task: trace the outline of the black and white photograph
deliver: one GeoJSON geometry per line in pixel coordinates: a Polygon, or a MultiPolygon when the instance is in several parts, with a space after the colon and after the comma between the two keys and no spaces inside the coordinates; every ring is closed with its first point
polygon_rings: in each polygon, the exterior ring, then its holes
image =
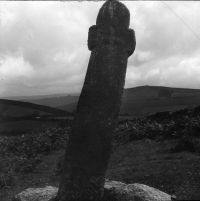
{"type": "Polygon", "coordinates": [[[200,20],[200,1],[158,1],[139,0],[125,1],[121,0],[39,1],[0,1],[0,201],[186,201],[200,200],[200,20]]]}

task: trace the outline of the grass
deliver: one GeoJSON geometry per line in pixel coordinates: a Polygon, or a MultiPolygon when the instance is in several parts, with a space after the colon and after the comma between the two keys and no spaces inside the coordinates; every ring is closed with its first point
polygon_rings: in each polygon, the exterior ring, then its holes
{"type": "Polygon", "coordinates": [[[28,120],[22,119],[23,120],[18,119],[20,120],[8,121],[0,122],[0,137],[3,136],[13,136],[30,133],[35,132],[39,132],[48,128],[62,127],[66,127],[67,123],[67,119],[45,119],[38,119],[40,120],[32,119],[26,119],[28,120]]]}
{"type": "Polygon", "coordinates": [[[170,194],[174,194],[180,199],[200,199],[200,194],[199,190],[200,184],[200,164],[199,162],[200,158],[199,154],[186,152],[172,153],[171,150],[177,143],[177,140],[167,140],[158,142],[153,140],[139,140],[123,145],[119,146],[113,153],[111,159],[110,165],[107,173],[107,177],[111,179],[123,181],[127,183],[141,183],[157,188],[170,194]]]}
{"type": "MultiPolygon", "coordinates": [[[[121,181],[128,183],[142,183],[159,189],[171,194],[175,194],[178,199],[200,199],[199,186],[200,188],[200,164],[199,162],[200,158],[199,154],[186,152],[172,153],[171,150],[177,142],[177,140],[167,140],[160,142],[153,140],[148,140],[145,139],[136,141],[128,143],[114,146],[109,166],[106,177],[110,179],[121,181]]],[[[48,185],[58,186],[59,182],[59,177],[57,173],[57,164],[64,153],[64,149],[59,149],[61,150],[54,151],[48,155],[43,157],[41,161],[32,173],[21,173],[14,176],[13,184],[0,190],[0,201],[10,201],[13,195],[29,187],[42,187],[48,185]]]]}
{"type": "Polygon", "coordinates": [[[17,121],[12,121],[0,122],[0,133],[12,133],[10,134],[19,133],[24,133],[29,131],[40,130],[42,129],[55,127],[59,123],[55,121],[45,120],[47,121],[27,120],[19,120],[17,121]]]}

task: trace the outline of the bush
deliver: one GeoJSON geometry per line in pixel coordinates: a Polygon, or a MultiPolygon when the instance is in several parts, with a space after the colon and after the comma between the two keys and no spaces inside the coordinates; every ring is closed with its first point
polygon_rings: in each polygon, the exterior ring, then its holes
{"type": "Polygon", "coordinates": [[[135,118],[131,120],[124,120],[120,122],[116,130],[114,137],[115,141],[119,143],[126,143],[130,141],[137,140],[145,138],[162,140],[163,139],[180,139],[180,146],[184,146],[183,150],[187,148],[192,150],[193,143],[189,140],[191,137],[200,138],[200,110],[194,109],[188,110],[190,109],[185,109],[180,111],[172,112],[168,112],[156,113],[156,114],[141,118],[135,118]],[[184,139],[187,133],[189,137],[188,139],[184,139]]]}
{"type": "Polygon", "coordinates": [[[51,151],[60,149],[64,148],[68,139],[68,129],[64,128],[50,128],[52,129],[47,129],[42,131],[38,133],[37,132],[29,133],[19,136],[6,137],[2,137],[0,143],[1,150],[0,151],[2,153],[6,153],[7,157],[5,156],[7,163],[8,163],[9,160],[9,166],[8,164],[3,167],[0,166],[0,172],[4,172],[10,170],[16,172],[21,172],[26,173],[34,171],[34,170],[36,166],[41,160],[42,156],[49,154],[51,151]]]}
{"type": "Polygon", "coordinates": [[[68,138],[67,131],[66,129],[54,128],[52,129],[48,129],[38,133],[29,133],[24,135],[12,137],[4,137],[4,139],[2,143],[4,148],[4,151],[16,154],[17,155],[24,155],[28,158],[35,157],[39,154],[48,154],[50,151],[58,149],[64,147],[68,138]]]}

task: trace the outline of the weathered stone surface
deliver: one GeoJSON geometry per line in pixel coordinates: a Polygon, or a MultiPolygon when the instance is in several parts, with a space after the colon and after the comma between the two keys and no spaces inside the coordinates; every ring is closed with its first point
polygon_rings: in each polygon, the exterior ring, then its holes
{"type": "Polygon", "coordinates": [[[143,184],[139,184],[135,183],[137,184],[130,184],[126,186],[125,190],[126,190],[128,195],[130,196],[130,200],[141,201],[171,201],[171,196],[166,193],[163,192],[159,190],[148,186],[143,184]]]}
{"type": "Polygon", "coordinates": [[[105,183],[105,189],[104,200],[121,201],[171,201],[171,196],[157,189],[147,186],[147,185],[135,183],[136,184],[129,184],[127,185],[123,183],[114,181],[110,181],[105,183]]]}
{"type": "Polygon", "coordinates": [[[125,188],[126,184],[122,182],[116,181],[106,180],[105,185],[104,183],[104,188],[109,191],[115,189],[121,189],[125,188]]]}
{"type": "MultiPolygon", "coordinates": [[[[124,183],[116,181],[106,181],[104,186],[105,192],[104,196],[102,200],[107,201],[171,201],[171,196],[157,189],[148,186],[143,184],[131,184],[127,185],[124,183]]],[[[58,189],[59,188],[48,186],[44,188],[29,188],[15,196],[16,197],[12,200],[15,201],[48,201],[54,198],[56,196],[58,189]]]]}
{"type": "Polygon", "coordinates": [[[116,0],[108,0],[103,5],[99,12],[95,25],[90,27],[88,37],[88,48],[91,52],[91,54],[84,83],[79,99],[70,137],[66,152],[61,180],[57,197],[57,201],[97,201],[101,200],[104,192],[105,173],[107,168],[111,152],[111,143],[113,132],[117,122],[118,116],[120,110],[121,100],[125,79],[128,58],[133,52],[135,48],[135,35],[133,30],[129,28],[130,14],[126,6],[116,0]]]}
{"type": "Polygon", "coordinates": [[[13,199],[13,201],[49,201],[51,199],[55,198],[58,190],[58,188],[50,186],[47,186],[43,188],[29,188],[16,195],[13,199]]]}

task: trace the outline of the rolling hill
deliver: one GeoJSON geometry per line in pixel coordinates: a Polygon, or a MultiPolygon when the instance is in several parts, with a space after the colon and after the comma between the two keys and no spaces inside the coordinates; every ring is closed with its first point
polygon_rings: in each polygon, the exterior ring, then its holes
{"type": "Polygon", "coordinates": [[[35,97],[30,98],[26,97],[25,99],[20,99],[23,101],[30,102],[35,104],[44,105],[51,107],[58,108],[63,105],[74,103],[78,101],[78,99],[79,95],[55,95],[50,97],[48,96],[43,96],[45,97],[40,96],[39,98],[35,97]]]}
{"type": "MultiPolygon", "coordinates": [[[[124,90],[122,101],[121,110],[121,114],[125,115],[129,115],[138,116],[150,114],[158,112],[169,111],[174,111],[188,107],[192,107],[200,105],[200,90],[196,89],[173,88],[168,87],[152,86],[140,86],[142,87],[129,88],[124,90]]],[[[75,102],[65,104],[57,107],[67,111],[74,111],[78,100],[78,96],[74,97],[75,102]]]]}
{"type": "Polygon", "coordinates": [[[0,118],[18,118],[30,116],[53,116],[58,116],[71,115],[71,113],[62,110],[57,108],[47,107],[49,106],[39,105],[35,104],[26,102],[12,100],[0,99],[0,118]]]}
{"type": "Polygon", "coordinates": [[[150,86],[143,86],[141,87],[131,88],[124,90],[124,92],[122,102],[121,112],[122,114],[126,113],[137,116],[155,113],[157,112],[170,111],[174,111],[188,107],[192,107],[200,105],[200,90],[196,89],[173,88],[168,87],[150,86]]]}
{"type": "MultiPolygon", "coordinates": [[[[164,111],[174,111],[188,107],[192,107],[195,106],[200,105],[200,89],[174,88],[158,86],[138,86],[140,87],[129,88],[125,89],[123,94],[121,110],[121,114],[126,115],[140,116],[164,111]]],[[[39,98],[35,97],[31,97],[24,99],[25,101],[42,105],[44,105],[58,108],[59,109],[71,112],[75,111],[79,96],[78,94],[74,95],[69,95],[59,94],[61,95],[41,96],[39,98]]]]}
{"type": "Polygon", "coordinates": [[[44,129],[58,126],[62,126],[64,124],[62,123],[67,124],[67,120],[69,120],[73,118],[72,114],[66,111],[59,109],[41,105],[19,101],[0,99],[0,136],[3,135],[19,135],[26,132],[31,131],[40,130],[44,129]]]}

